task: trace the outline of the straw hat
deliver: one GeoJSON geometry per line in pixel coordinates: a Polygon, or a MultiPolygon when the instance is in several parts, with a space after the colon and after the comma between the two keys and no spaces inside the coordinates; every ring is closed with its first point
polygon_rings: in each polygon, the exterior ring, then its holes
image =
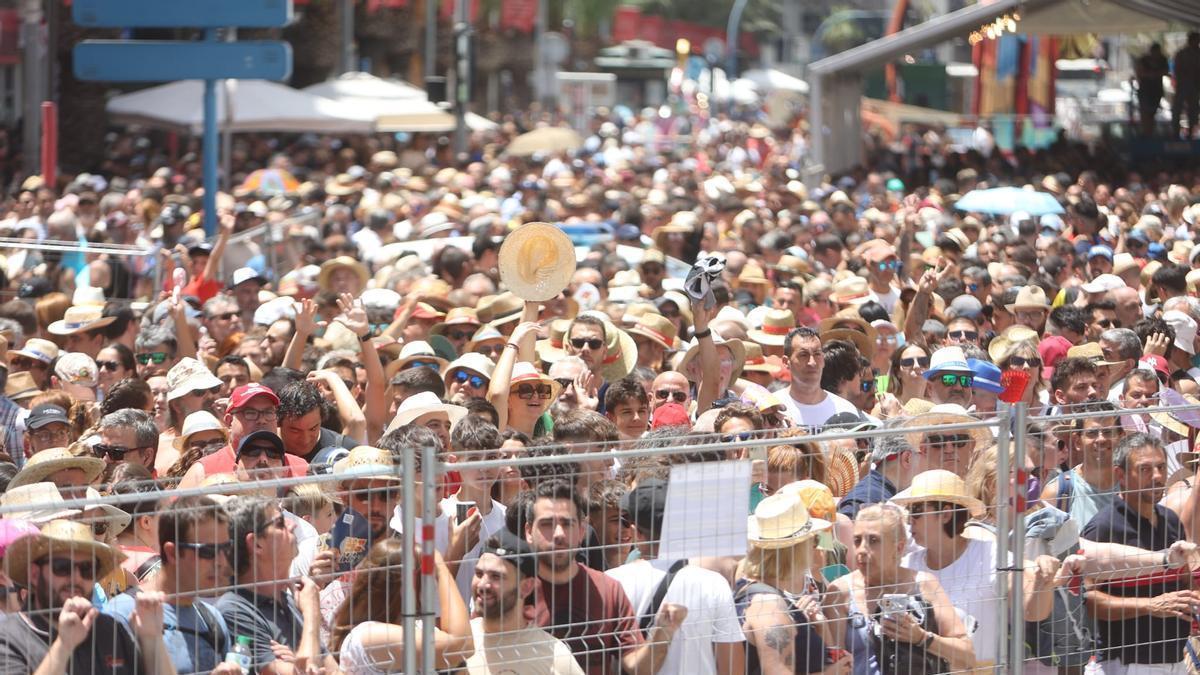
{"type": "Polygon", "coordinates": [[[189,394],[194,391],[200,391],[207,390],[222,386],[223,382],[218,378],[201,362],[191,357],[184,357],[169,370],[166,377],[168,390],[167,400],[171,401],[189,394]]]}
{"type": "Polygon", "coordinates": [[[810,517],[799,494],[792,492],[772,495],[762,500],[748,519],[748,539],[751,544],[763,549],[779,549],[788,548],[815,536],[833,526],[830,521],[810,517]]]}
{"type": "Polygon", "coordinates": [[[79,510],[63,508],[64,501],[57,487],[53,483],[42,481],[16,487],[11,487],[0,496],[0,507],[28,507],[27,511],[16,511],[4,514],[4,520],[22,520],[40,524],[54,519],[74,516],[79,514],[79,510]]]}
{"type": "Polygon", "coordinates": [[[1014,312],[1020,310],[1042,310],[1048,312],[1051,310],[1051,305],[1047,298],[1044,290],[1037,286],[1029,286],[1021,287],[1014,303],[1006,305],[1006,309],[1010,312],[1014,312]]]}
{"type": "Polygon", "coordinates": [[[831,298],[834,302],[840,305],[858,305],[870,301],[868,281],[864,278],[856,275],[850,275],[836,282],[833,287],[831,298]]]}
{"type": "Polygon", "coordinates": [[[395,417],[387,428],[388,432],[403,425],[411,423],[422,416],[427,414],[441,412],[446,414],[452,427],[468,413],[466,407],[443,403],[433,392],[422,392],[406,398],[400,406],[395,417]]]}
{"type": "Polygon", "coordinates": [[[865,358],[870,359],[874,356],[878,335],[878,331],[859,315],[857,309],[851,307],[838,311],[834,316],[823,320],[819,323],[818,328],[822,345],[832,340],[843,340],[853,343],[865,358]]]}
{"type": "Polygon", "coordinates": [[[572,322],[568,319],[556,319],[549,324],[549,338],[537,341],[535,345],[535,351],[541,361],[551,363],[555,362],[566,356],[565,347],[565,335],[572,322]]]}
{"type": "MultiPolygon", "coordinates": [[[[969,414],[965,408],[957,404],[935,404],[928,411],[917,415],[905,421],[901,426],[906,429],[947,425],[972,424],[978,425],[968,429],[956,430],[952,433],[967,433],[974,442],[976,452],[995,442],[995,438],[987,428],[980,425],[981,420],[969,414]]],[[[909,443],[914,448],[918,448],[927,432],[910,432],[908,436],[909,443]]]]}
{"type": "Polygon", "coordinates": [[[80,286],[75,289],[72,298],[72,305],[79,306],[95,306],[103,308],[106,302],[103,288],[91,286],[80,286]]]}
{"type": "MultiPolygon", "coordinates": [[[[636,365],[638,353],[636,343],[630,335],[610,321],[606,315],[593,311],[584,314],[600,319],[604,322],[604,329],[607,345],[607,353],[605,358],[598,368],[598,375],[607,382],[613,382],[627,376],[636,365]]],[[[568,328],[564,341],[564,348],[570,333],[571,327],[568,328]]]]}
{"type": "Polygon", "coordinates": [[[763,317],[762,328],[748,330],[749,338],[761,345],[776,346],[784,346],[787,334],[796,327],[795,317],[789,309],[770,309],[763,317]]]}
{"type": "Polygon", "coordinates": [[[105,460],[95,457],[77,456],[70,453],[67,448],[51,448],[36,453],[28,459],[23,467],[9,483],[9,489],[45,481],[53,474],[66,469],[81,469],[85,475],[85,483],[92,483],[105,469],[105,460]]]}
{"type": "Polygon", "coordinates": [[[811,268],[808,263],[799,257],[785,254],[781,256],[779,260],[773,268],[778,272],[782,272],[798,276],[805,275],[811,273],[811,268]]]}
{"type": "Polygon", "coordinates": [[[524,306],[523,300],[509,291],[492,296],[483,296],[476,305],[476,314],[480,322],[495,325],[507,322],[509,317],[518,318],[524,306]]]}
{"type": "MultiPolygon", "coordinates": [[[[100,504],[86,508],[78,520],[88,523],[103,521],[108,523],[107,535],[115,536],[125,530],[132,521],[132,516],[121,509],[110,504],[100,504]]],[[[101,500],[101,494],[94,488],[88,486],[85,491],[85,497],[89,500],[101,500]]]]}
{"type": "Polygon", "coordinates": [[[16,583],[25,586],[29,586],[29,570],[32,562],[48,556],[55,551],[75,554],[88,551],[97,562],[96,579],[103,579],[127,557],[120,551],[96,540],[89,525],[78,522],[60,519],[51,521],[42,527],[40,534],[24,536],[12,543],[5,552],[4,564],[6,573],[16,583]]]}
{"type": "Polygon", "coordinates": [[[339,256],[322,263],[318,277],[318,286],[323,290],[329,290],[329,279],[333,272],[339,269],[352,269],[359,278],[361,284],[364,288],[370,278],[369,270],[363,263],[349,256],[339,256]]]}
{"type": "Polygon", "coordinates": [[[452,372],[460,369],[470,371],[480,375],[490,380],[493,374],[495,367],[494,362],[483,354],[472,352],[464,354],[452,362],[445,368],[443,378],[449,384],[449,377],[452,372]]]}
{"type": "Polygon", "coordinates": [[[510,291],[521,299],[533,301],[547,301],[557,296],[570,282],[576,268],[576,261],[574,247],[569,237],[556,227],[546,223],[535,222],[522,225],[506,237],[500,249],[498,266],[502,281],[510,291]]]}
{"type": "Polygon", "coordinates": [[[771,282],[766,277],[762,267],[753,262],[747,262],[740,273],[738,277],[739,286],[752,285],[761,285],[770,286],[771,282]]]}
{"type": "Polygon", "coordinates": [[[780,487],[775,494],[794,494],[799,496],[811,516],[833,522],[836,517],[836,510],[837,506],[836,497],[827,485],[812,479],[805,479],[792,482],[780,487]]]}
{"type": "Polygon", "coordinates": [[[493,340],[505,340],[505,336],[494,327],[490,325],[485,325],[477,330],[465,347],[465,351],[474,351],[478,347],[480,343],[493,340]]]}
{"type": "Polygon", "coordinates": [[[1103,350],[1099,343],[1094,342],[1090,342],[1068,348],[1066,358],[1084,358],[1099,366],[1117,365],[1121,363],[1120,361],[1108,361],[1104,359],[1103,350]]]}
{"type": "Polygon", "coordinates": [[[51,341],[38,338],[28,338],[21,349],[15,349],[8,352],[11,355],[19,355],[48,364],[54,361],[59,355],[60,351],[57,345],[51,341]]]}
{"type": "MultiPolygon", "coordinates": [[[[746,351],[745,344],[739,339],[724,340],[715,330],[712,334],[712,339],[718,349],[723,346],[730,350],[733,361],[733,369],[730,376],[730,382],[733,383],[740,376],[746,360],[746,351]]],[[[687,372],[692,361],[699,356],[699,341],[693,338],[688,344],[687,349],[675,369],[691,379],[687,372]]]]}
{"type": "Polygon", "coordinates": [[[956,504],[967,509],[974,518],[982,517],[986,511],[983,502],[969,495],[964,480],[955,473],[944,470],[929,470],[914,476],[909,487],[893,496],[892,501],[907,507],[913,504],[935,502],[956,504]]]}
{"type": "Polygon", "coordinates": [[[404,344],[397,359],[386,366],[385,371],[385,376],[389,380],[398,372],[407,368],[412,362],[417,361],[424,363],[433,363],[437,365],[437,372],[444,373],[448,364],[447,360],[437,355],[434,349],[427,341],[415,341],[404,344]]]}
{"type": "Polygon", "coordinates": [[[13,373],[7,378],[5,389],[5,396],[14,401],[18,401],[28,399],[38,395],[41,391],[30,373],[26,371],[13,373]]]}
{"type": "Polygon", "coordinates": [[[629,333],[649,339],[668,350],[674,350],[678,341],[677,330],[675,323],[654,311],[647,311],[640,316],[634,326],[628,329],[629,333]]]}
{"type": "Polygon", "coordinates": [[[471,328],[472,332],[482,325],[476,310],[468,307],[452,307],[446,314],[444,321],[435,325],[431,328],[430,333],[434,335],[444,335],[447,330],[454,327],[462,327],[471,328]]]}
{"type": "Polygon", "coordinates": [[[1036,350],[1039,340],[1038,332],[1021,325],[1013,325],[990,341],[987,350],[992,362],[998,364],[1007,358],[1017,346],[1023,343],[1028,343],[1036,350]]]}
{"type": "Polygon", "coordinates": [[[116,321],[116,316],[102,317],[103,307],[90,305],[68,307],[64,314],[63,319],[53,322],[46,329],[52,334],[66,336],[88,331],[106,326],[116,321]]]}
{"type": "Polygon", "coordinates": [[[350,481],[359,478],[397,482],[402,482],[402,478],[398,473],[395,459],[390,451],[375,447],[362,445],[354,448],[344,457],[336,461],[333,468],[333,475],[340,476],[343,481],[350,481]]]}
{"type": "Polygon", "coordinates": [[[200,410],[190,414],[185,418],[180,433],[172,442],[172,446],[177,450],[183,451],[192,435],[206,431],[219,431],[227,438],[226,430],[221,423],[210,411],[200,410]]]}
{"type": "Polygon", "coordinates": [[[777,371],[776,367],[773,365],[764,357],[760,343],[748,341],[743,343],[745,356],[742,371],[745,372],[762,372],[774,375],[777,371]]]}

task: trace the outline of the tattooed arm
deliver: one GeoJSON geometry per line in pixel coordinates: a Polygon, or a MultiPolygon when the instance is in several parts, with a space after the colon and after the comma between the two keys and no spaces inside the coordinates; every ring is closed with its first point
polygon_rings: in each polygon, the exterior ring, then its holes
{"type": "Polygon", "coordinates": [[[788,603],[780,596],[761,594],[753,597],[746,609],[743,630],[749,643],[756,648],[762,675],[790,675],[795,672],[795,643],[796,629],[790,616],[788,603]]]}

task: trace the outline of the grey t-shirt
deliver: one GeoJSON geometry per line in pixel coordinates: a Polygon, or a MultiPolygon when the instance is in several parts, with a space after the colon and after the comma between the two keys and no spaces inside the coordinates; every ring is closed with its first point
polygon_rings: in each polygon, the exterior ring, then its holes
{"type": "Polygon", "coordinates": [[[250,648],[252,662],[256,671],[273,662],[275,658],[271,648],[272,640],[293,649],[297,649],[302,636],[303,622],[302,617],[290,593],[284,594],[281,598],[259,595],[247,590],[241,589],[225,593],[217,602],[217,606],[229,630],[231,643],[241,636],[249,637],[251,641],[250,648]]]}
{"type": "MultiPolygon", "coordinates": [[[[66,672],[71,675],[89,675],[96,673],[119,675],[129,675],[148,672],[141,667],[137,646],[132,633],[125,623],[108,614],[100,613],[96,618],[90,635],[74,651],[66,672]]],[[[9,614],[0,619],[0,675],[27,675],[35,671],[47,654],[53,638],[49,631],[33,626],[25,614],[9,614]]]]}

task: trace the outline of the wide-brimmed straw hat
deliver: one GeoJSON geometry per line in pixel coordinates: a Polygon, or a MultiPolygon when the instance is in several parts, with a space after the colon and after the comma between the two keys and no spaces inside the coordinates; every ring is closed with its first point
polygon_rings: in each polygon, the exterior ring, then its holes
{"type": "Polygon", "coordinates": [[[677,330],[675,323],[655,311],[647,311],[640,316],[632,327],[628,329],[629,333],[646,338],[660,345],[667,350],[674,350],[678,341],[677,330]]]}
{"type": "Polygon", "coordinates": [[[857,305],[862,304],[870,300],[868,281],[863,277],[852,275],[835,282],[830,298],[837,304],[842,305],[857,305]]]}
{"type": "Polygon", "coordinates": [[[937,469],[923,472],[914,476],[909,487],[893,496],[891,501],[908,507],[913,504],[934,502],[955,504],[966,508],[973,517],[982,517],[986,511],[983,502],[969,495],[963,478],[950,471],[937,469]]]}
{"type": "Polygon", "coordinates": [[[395,459],[391,452],[385,449],[362,445],[354,448],[344,457],[336,461],[333,468],[333,475],[340,476],[343,481],[349,481],[359,479],[380,480],[398,482],[403,480],[397,471],[395,459]]]}
{"type": "Polygon", "coordinates": [[[29,586],[29,570],[33,562],[47,557],[56,552],[71,555],[83,552],[90,553],[97,563],[95,579],[103,579],[127,557],[115,548],[96,540],[90,525],[68,520],[58,519],[46,523],[38,534],[27,535],[10,544],[5,553],[4,561],[5,571],[14,582],[23,586],[29,586]]]}
{"type": "MultiPolygon", "coordinates": [[[[914,416],[903,423],[902,428],[932,427],[946,425],[973,424],[979,425],[981,420],[971,415],[963,406],[956,404],[935,404],[928,411],[914,416]]],[[[969,429],[956,430],[951,433],[967,433],[975,443],[975,450],[978,451],[994,442],[995,438],[991,432],[983,426],[976,426],[969,429]]],[[[908,439],[913,448],[919,448],[924,436],[932,432],[910,432],[908,439]]]]}
{"type": "Polygon", "coordinates": [[[468,307],[452,307],[446,314],[444,320],[440,323],[434,325],[430,330],[430,334],[437,335],[444,335],[448,329],[456,327],[468,328],[472,329],[472,333],[482,325],[482,324],[475,309],[468,307]]]}
{"type": "Polygon", "coordinates": [[[365,264],[349,256],[339,256],[322,263],[318,277],[318,286],[323,290],[328,290],[330,277],[337,269],[352,269],[359,278],[361,284],[364,288],[370,278],[370,273],[365,264]]]}
{"type": "Polygon", "coordinates": [[[778,549],[789,548],[804,540],[815,537],[832,526],[830,521],[812,518],[808,512],[800,495],[794,492],[772,495],[762,500],[748,519],[748,539],[751,544],[763,549],[778,549]]]}
{"type": "Polygon", "coordinates": [[[1044,290],[1037,286],[1030,285],[1020,288],[1014,303],[1006,305],[1006,309],[1010,312],[1014,312],[1020,310],[1040,310],[1048,312],[1052,309],[1051,304],[1048,300],[1044,290]]]}
{"type": "Polygon", "coordinates": [[[387,428],[389,432],[396,428],[413,422],[422,416],[427,414],[441,412],[446,414],[452,427],[468,413],[467,407],[444,403],[433,392],[422,392],[409,397],[400,405],[396,415],[387,428]]]}
{"type": "Polygon", "coordinates": [[[841,310],[831,317],[822,320],[818,325],[818,329],[822,345],[832,340],[841,340],[853,343],[865,358],[870,359],[874,356],[878,337],[878,330],[860,316],[856,308],[851,307],[841,310]]]}
{"type": "Polygon", "coordinates": [[[477,317],[483,323],[495,326],[518,320],[524,305],[523,300],[511,292],[504,292],[497,295],[481,297],[476,306],[477,317]]]}
{"type": "Polygon", "coordinates": [[[574,247],[569,237],[558,228],[547,223],[533,222],[519,227],[506,237],[499,252],[498,266],[501,278],[506,287],[519,298],[532,301],[547,301],[556,297],[570,282],[576,268],[576,260],[574,247]]]}
{"type": "MultiPolygon", "coordinates": [[[[110,504],[98,504],[86,508],[78,518],[81,522],[90,523],[103,521],[107,523],[106,536],[115,536],[125,530],[132,521],[132,516],[121,509],[110,504]]],[[[101,499],[101,495],[96,489],[89,486],[85,491],[85,496],[89,501],[101,499]]]]}
{"type": "Polygon", "coordinates": [[[745,355],[744,358],[742,372],[760,372],[774,374],[778,371],[777,366],[766,359],[763,353],[761,345],[756,342],[745,342],[743,345],[745,355]]]}
{"type": "Polygon", "coordinates": [[[55,484],[47,481],[42,481],[15,487],[10,486],[0,497],[0,507],[17,507],[25,509],[4,513],[3,520],[23,520],[38,524],[61,518],[71,517],[79,514],[80,510],[64,508],[65,501],[55,484]]]}
{"type": "Polygon", "coordinates": [[[564,358],[567,354],[565,350],[565,336],[572,322],[568,319],[556,319],[549,324],[548,338],[536,341],[535,350],[539,359],[544,362],[552,363],[564,358]]]}
{"type": "Polygon", "coordinates": [[[52,334],[66,336],[88,331],[107,326],[116,320],[115,316],[103,317],[103,307],[90,305],[68,307],[62,319],[49,324],[47,331],[52,334]]]}
{"type": "Polygon", "coordinates": [[[405,369],[415,362],[437,364],[437,373],[444,373],[448,362],[445,358],[438,356],[433,348],[427,341],[415,341],[404,344],[397,359],[386,366],[385,371],[385,377],[389,380],[398,372],[405,369]]]}
{"type": "Polygon", "coordinates": [[[19,355],[48,364],[54,361],[59,355],[60,351],[57,345],[53,342],[39,338],[28,338],[21,349],[13,349],[8,352],[11,355],[19,355]]]}
{"type": "Polygon", "coordinates": [[[787,334],[796,327],[796,320],[790,309],[770,309],[763,317],[763,323],[761,328],[748,330],[748,335],[750,339],[761,345],[774,346],[784,346],[787,334]]]}
{"type": "Polygon", "coordinates": [[[208,431],[219,431],[227,439],[226,430],[219,420],[210,412],[206,410],[201,410],[189,414],[185,419],[179,434],[172,442],[174,448],[181,451],[185,448],[191,437],[197,433],[208,431]]]}
{"type": "MultiPolygon", "coordinates": [[[[744,366],[746,358],[745,344],[739,339],[726,340],[713,330],[712,338],[717,348],[725,347],[730,350],[733,361],[733,368],[730,378],[732,384],[740,375],[744,366]]],[[[684,355],[675,369],[687,376],[688,367],[699,355],[699,341],[693,338],[687,345],[687,349],[684,355]]]]}
{"type": "Polygon", "coordinates": [[[10,374],[6,382],[4,391],[6,397],[14,401],[18,401],[31,398],[41,393],[41,389],[37,385],[31,373],[24,371],[10,374]]]}
{"type": "Polygon", "coordinates": [[[105,461],[99,458],[73,455],[67,448],[51,448],[36,453],[29,458],[23,467],[9,483],[9,489],[45,481],[50,476],[64,469],[79,469],[84,472],[84,483],[92,483],[105,469],[105,461]]]}
{"type": "MultiPolygon", "coordinates": [[[[607,349],[606,356],[598,368],[598,375],[607,382],[614,382],[627,376],[636,366],[638,354],[635,340],[625,331],[617,327],[607,316],[596,311],[590,311],[580,314],[599,319],[603,322],[607,349]]],[[[564,338],[564,349],[571,332],[572,321],[564,338]]]]}

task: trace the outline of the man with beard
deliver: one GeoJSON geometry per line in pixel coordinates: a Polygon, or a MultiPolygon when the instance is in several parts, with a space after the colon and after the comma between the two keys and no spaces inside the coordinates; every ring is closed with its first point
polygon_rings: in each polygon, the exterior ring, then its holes
{"type": "Polygon", "coordinates": [[[534,623],[567,643],[588,675],[616,675],[622,671],[638,675],[657,673],[667,654],[667,647],[688,612],[685,608],[665,603],[655,617],[647,637],[643,638],[627,596],[616,580],[577,562],[576,554],[586,532],[586,511],[575,488],[565,480],[552,479],[539,484],[527,506],[525,536],[538,556],[539,583],[535,585],[534,623]]]}
{"type": "Polygon", "coordinates": [[[5,569],[12,582],[29,589],[24,611],[5,616],[0,622],[0,674],[58,675],[68,673],[175,673],[163,637],[163,593],[138,592],[135,598],[136,607],[128,623],[108,614],[102,614],[90,602],[96,580],[112,572],[124,557],[117,550],[96,540],[87,524],[55,519],[36,531],[19,538],[5,550],[5,569]]]}
{"type": "Polygon", "coordinates": [[[588,370],[587,365],[580,357],[572,356],[566,356],[554,362],[546,372],[549,377],[563,385],[559,396],[553,405],[551,411],[556,416],[577,409],[582,406],[587,407],[582,399],[590,397],[591,409],[599,402],[594,399],[595,392],[581,392],[577,383],[581,382],[582,377],[588,370]]]}
{"type": "Polygon", "coordinates": [[[495,672],[510,672],[502,669],[503,664],[519,663],[522,673],[533,675],[583,675],[583,671],[565,644],[544,630],[529,625],[524,615],[524,600],[532,594],[537,584],[537,561],[529,545],[506,530],[502,530],[487,540],[473,573],[471,589],[475,613],[480,616],[471,621],[476,652],[465,664],[470,675],[491,675],[495,672]],[[496,664],[499,670],[493,671],[489,664],[496,664]]]}

